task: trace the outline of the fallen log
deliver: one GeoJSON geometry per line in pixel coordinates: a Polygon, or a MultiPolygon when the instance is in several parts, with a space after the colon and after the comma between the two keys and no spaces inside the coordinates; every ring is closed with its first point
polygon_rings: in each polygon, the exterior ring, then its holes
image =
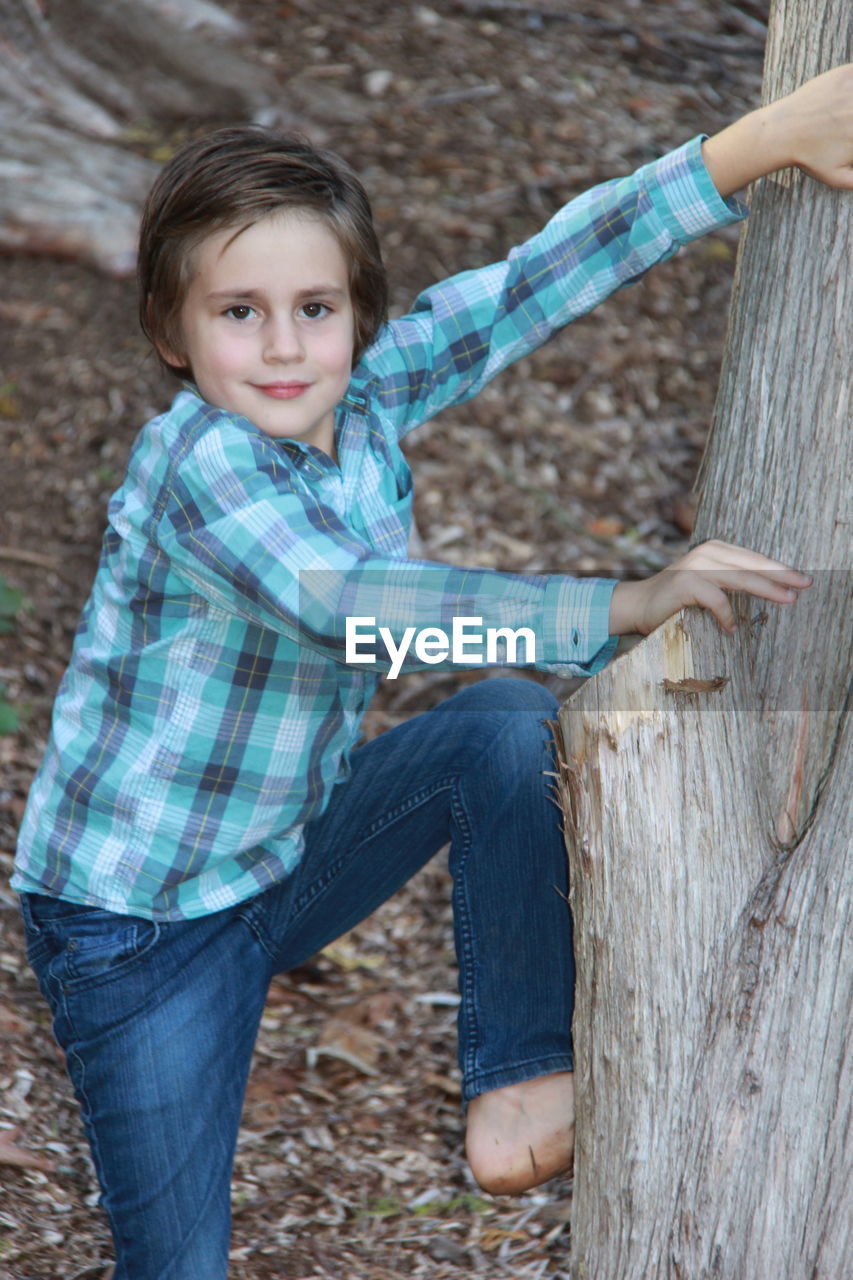
{"type": "Polygon", "coordinates": [[[270,107],[277,95],[271,74],[232,44],[244,34],[243,26],[215,4],[202,0],[67,0],[46,8],[36,0],[0,0],[0,193],[0,250],[78,257],[118,276],[133,271],[139,206],[158,166],[128,147],[128,126],[139,120],[156,121],[161,128],[180,120],[251,119],[270,107]]]}

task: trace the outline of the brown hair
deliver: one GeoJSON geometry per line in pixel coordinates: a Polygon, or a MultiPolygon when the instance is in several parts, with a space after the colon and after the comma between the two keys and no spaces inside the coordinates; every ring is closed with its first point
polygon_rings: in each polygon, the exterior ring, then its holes
{"type": "Polygon", "coordinates": [[[180,376],[192,375],[190,370],[166,365],[161,350],[181,352],[180,313],[192,276],[192,252],[212,232],[232,227],[244,229],[272,213],[290,209],[309,211],[320,217],[336,237],[349,265],[349,282],[355,322],[353,364],[357,361],[387,318],[388,293],[387,278],[367,196],[355,172],[334,153],[318,150],[306,141],[257,125],[224,128],[183,145],[161,171],[144,205],[140,230],[137,272],[141,326],[166,368],[180,376]]]}

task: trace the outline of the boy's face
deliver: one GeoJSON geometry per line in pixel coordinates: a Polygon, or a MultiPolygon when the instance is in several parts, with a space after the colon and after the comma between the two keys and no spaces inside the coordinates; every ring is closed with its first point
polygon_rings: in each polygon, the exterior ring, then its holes
{"type": "Polygon", "coordinates": [[[232,228],[210,235],[194,252],[194,274],[181,311],[182,353],[162,352],[168,362],[188,365],[204,400],[216,406],[245,416],[267,435],[312,443],[334,457],[334,411],[348,384],[352,366],[354,323],[346,260],[334,233],[309,213],[287,211],[271,215],[239,232],[232,228]]]}

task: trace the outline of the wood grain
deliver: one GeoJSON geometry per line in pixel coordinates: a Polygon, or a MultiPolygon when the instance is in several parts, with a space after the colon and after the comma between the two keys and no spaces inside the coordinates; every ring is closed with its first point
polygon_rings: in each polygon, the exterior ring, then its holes
{"type": "MultiPolygon", "coordinates": [[[[724,367],[703,477],[695,538],[719,537],[754,547],[815,573],[815,585],[792,610],[738,602],[738,636],[723,636],[709,619],[692,612],[671,620],[573,696],[560,711],[564,755],[559,770],[570,862],[578,977],[574,1029],[578,1110],[572,1265],[578,1280],[744,1280],[844,1280],[853,1254],[849,1189],[853,1086],[850,1049],[852,987],[850,742],[850,378],[853,365],[853,199],[797,175],[760,184],[741,246],[724,367]]],[[[780,1],[772,14],[764,90],[770,98],[852,55],[849,0],[780,1]]]]}

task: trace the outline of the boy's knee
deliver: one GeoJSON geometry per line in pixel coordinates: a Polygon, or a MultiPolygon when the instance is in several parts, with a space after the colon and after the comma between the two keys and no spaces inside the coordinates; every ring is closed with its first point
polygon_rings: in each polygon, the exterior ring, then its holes
{"type": "Polygon", "coordinates": [[[556,698],[545,686],[521,677],[509,676],[485,679],[467,687],[457,697],[466,709],[503,712],[510,711],[528,712],[542,719],[551,719],[556,716],[559,704],[556,698]]]}
{"type": "Polygon", "coordinates": [[[553,733],[548,723],[556,718],[559,703],[547,688],[532,681],[513,677],[486,679],[464,691],[470,696],[463,702],[466,710],[478,712],[478,737],[480,748],[475,767],[480,773],[486,773],[503,788],[512,793],[527,779],[535,779],[538,786],[543,772],[553,767],[552,743],[553,733]]]}

